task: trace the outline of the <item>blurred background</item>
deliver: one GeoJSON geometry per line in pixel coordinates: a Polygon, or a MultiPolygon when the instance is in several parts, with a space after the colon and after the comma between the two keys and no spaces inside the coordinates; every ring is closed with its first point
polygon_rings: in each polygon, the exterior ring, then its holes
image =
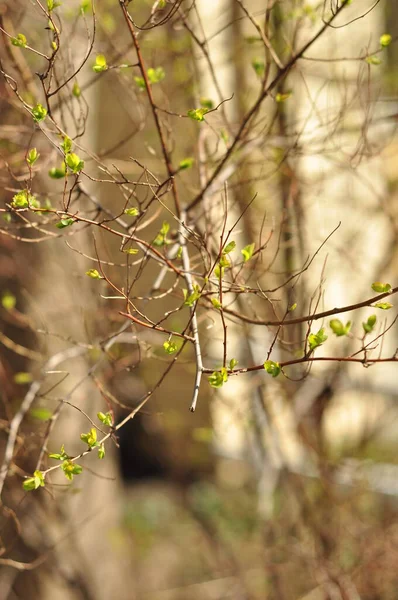
{"type": "MultiPolygon", "coordinates": [[[[1,5],[0,154],[1,205],[0,246],[0,445],[2,494],[0,532],[0,598],[162,600],[396,600],[398,596],[398,468],[396,454],[398,429],[397,366],[393,361],[370,365],[366,359],[397,356],[396,311],[365,306],[337,316],[352,325],[350,335],[336,337],[327,319],[314,322],[311,331],[324,327],[329,339],[316,356],[359,356],[363,364],[334,361],[292,365],[277,379],[260,370],[235,376],[217,390],[203,377],[196,413],[189,412],[195,375],[195,353],[187,343],[167,377],[162,376],[174,359],[164,352],[165,334],[131,323],[119,313],[127,308],[118,290],[129,294],[138,310],[175,331],[182,331],[191,317],[187,306],[181,308],[183,286],[169,270],[154,293],[161,266],[146,255],[130,256],[120,250],[131,230],[126,201],[137,207],[144,218],[135,222],[134,232],[150,244],[168,221],[170,241],[176,240],[178,228],[170,186],[161,147],[151,107],[137,67],[137,56],[121,5],[111,0],[64,2],[58,6],[5,0],[1,5]],[[69,483],[60,469],[51,473],[45,487],[28,493],[22,489],[23,477],[55,465],[47,453],[59,453],[62,445],[71,457],[82,452],[81,432],[88,432],[98,412],[109,413],[117,426],[145,399],[147,403],[107,441],[104,461],[93,452],[82,459],[83,472],[69,483]],[[120,235],[83,222],[65,231],[54,228],[55,215],[17,214],[8,209],[14,194],[30,185],[43,205],[62,211],[68,193],[73,211],[93,221],[109,222],[120,235]],[[68,134],[86,165],[74,184],[62,174],[61,131],[68,134]],[[14,420],[36,382],[40,382],[16,435],[12,458],[7,465],[7,449],[14,420]],[[27,108],[44,101],[46,89],[53,122],[35,126],[27,108]],[[100,261],[107,278],[98,282],[84,274],[100,261]],[[27,170],[26,154],[34,146],[41,154],[36,168],[27,170]],[[45,73],[53,43],[58,51],[47,79],[36,75],[45,73]],[[93,71],[98,55],[106,56],[107,70],[93,71]],[[363,326],[374,313],[377,321],[367,336],[363,326]],[[12,42],[20,32],[26,36],[28,48],[12,42]]],[[[209,1],[133,0],[127,6],[146,66],[154,69],[153,98],[173,163],[181,202],[187,206],[205,189],[202,200],[187,216],[192,271],[199,281],[218,252],[222,231],[231,229],[238,248],[254,243],[258,254],[231,282],[254,292],[232,294],[228,308],[228,359],[235,358],[241,367],[302,357],[310,320],[287,327],[267,327],[264,322],[281,320],[288,306],[300,316],[356,304],[373,296],[372,282],[397,282],[398,191],[396,126],[398,111],[398,6],[387,0],[351,2],[286,0],[209,1]],[[250,120],[246,116],[282,66],[288,66],[250,120]],[[212,110],[203,123],[186,116],[199,107],[212,110]],[[222,161],[238,131],[241,139],[227,161],[222,161]],[[341,11],[330,26],[324,25],[335,11],[341,11]],[[299,60],[290,60],[308,43],[299,60]]],[[[204,303],[197,310],[205,367],[218,370],[222,364],[224,332],[218,311],[204,303]]]]}

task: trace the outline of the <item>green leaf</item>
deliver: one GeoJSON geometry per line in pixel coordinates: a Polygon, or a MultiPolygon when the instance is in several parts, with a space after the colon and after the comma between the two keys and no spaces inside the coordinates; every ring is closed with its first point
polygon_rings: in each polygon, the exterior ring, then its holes
{"type": "Polygon", "coordinates": [[[214,101],[208,98],[203,97],[201,98],[200,99],[200,103],[201,107],[206,109],[211,110],[214,108],[214,101]]]}
{"type": "Polygon", "coordinates": [[[124,249],[123,252],[130,255],[136,255],[139,251],[138,249],[130,248],[126,248],[128,249],[124,249]]]}
{"type": "Polygon", "coordinates": [[[14,378],[13,376],[14,382],[18,385],[24,385],[28,384],[32,382],[32,374],[27,372],[17,372],[19,373],[15,373],[14,378]]]}
{"type": "Polygon", "coordinates": [[[377,319],[376,315],[371,315],[366,322],[363,322],[362,324],[365,334],[371,333],[373,330],[376,323],[377,319]]]}
{"type": "Polygon", "coordinates": [[[124,210],[124,213],[129,216],[137,216],[139,215],[139,211],[137,208],[133,207],[132,208],[128,208],[124,210]]]}
{"type": "Polygon", "coordinates": [[[113,423],[113,420],[111,412],[104,413],[100,412],[98,412],[97,415],[98,418],[101,422],[102,423],[107,426],[112,427],[113,423]]]}
{"type": "Polygon", "coordinates": [[[181,170],[185,170],[191,168],[195,162],[193,158],[185,158],[179,162],[179,169],[181,170]]]}
{"type": "Polygon", "coordinates": [[[45,486],[45,478],[44,474],[40,471],[36,470],[31,478],[27,478],[23,483],[22,486],[25,491],[31,491],[45,486]]]}
{"type": "Polygon", "coordinates": [[[72,93],[74,97],[79,98],[81,95],[81,91],[80,87],[77,82],[75,82],[72,89],[72,93]]]}
{"type": "Polygon", "coordinates": [[[14,309],[16,305],[16,298],[12,293],[8,291],[4,291],[2,294],[2,298],[1,301],[2,305],[5,310],[10,311],[14,309]]]}
{"type": "Polygon", "coordinates": [[[26,160],[29,166],[33,166],[33,165],[38,159],[40,155],[37,150],[36,148],[33,148],[29,150],[26,160]]]}
{"type": "Polygon", "coordinates": [[[209,111],[209,109],[205,108],[199,108],[197,109],[192,109],[188,111],[187,115],[193,120],[201,122],[204,121],[204,117],[209,111]]]}
{"type": "Polygon", "coordinates": [[[310,334],[308,338],[309,346],[309,348],[311,352],[324,343],[328,338],[328,337],[325,333],[324,328],[322,328],[315,334],[310,334]]]}
{"type": "Polygon", "coordinates": [[[138,87],[142,90],[144,90],[146,87],[144,78],[140,76],[135,76],[134,79],[138,87]]]}
{"type": "Polygon", "coordinates": [[[40,122],[44,120],[47,114],[47,109],[43,107],[40,103],[37,103],[32,109],[32,115],[35,122],[40,122]]]}
{"type": "Polygon", "coordinates": [[[211,302],[214,308],[221,310],[222,309],[222,305],[220,301],[216,298],[211,298],[211,302]]]}
{"type": "Polygon", "coordinates": [[[100,54],[96,56],[96,58],[95,63],[92,68],[94,72],[100,72],[104,71],[108,69],[108,67],[105,56],[101,54],[100,54]]]}
{"type": "Polygon", "coordinates": [[[65,451],[64,445],[62,445],[61,448],[60,453],[51,453],[49,454],[49,458],[57,460],[61,460],[64,461],[69,459],[69,456],[65,451]]]}
{"type": "Polygon", "coordinates": [[[80,439],[85,443],[87,444],[89,448],[92,448],[98,445],[97,442],[97,432],[95,428],[91,428],[89,432],[87,433],[83,433],[80,435],[80,439]]]}
{"type": "Polygon", "coordinates": [[[253,243],[246,246],[241,250],[244,260],[245,263],[249,261],[253,255],[255,246],[255,243],[253,243]]]}
{"type": "Polygon", "coordinates": [[[280,374],[281,370],[280,364],[278,362],[270,361],[272,360],[268,360],[264,362],[264,368],[268,374],[269,374],[273,377],[277,377],[280,374]]]}
{"type": "Polygon", "coordinates": [[[147,72],[148,79],[150,83],[150,84],[154,84],[158,83],[164,79],[165,77],[165,72],[163,68],[162,67],[158,67],[156,68],[149,68],[147,72]]]}
{"type": "Polygon", "coordinates": [[[25,48],[27,45],[27,39],[24,34],[20,33],[18,33],[16,37],[13,37],[11,38],[11,42],[14,46],[21,47],[25,48]]]}
{"type": "Polygon", "coordinates": [[[195,303],[200,297],[201,294],[200,287],[196,284],[193,286],[194,290],[191,294],[188,295],[188,291],[184,289],[183,291],[184,295],[184,305],[191,307],[195,304],[195,303]]]}
{"type": "Polygon", "coordinates": [[[60,6],[61,6],[61,2],[60,2],[53,0],[47,0],[47,7],[49,12],[50,12],[56,8],[60,6]]]}
{"type": "Polygon", "coordinates": [[[368,64],[371,65],[377,66],[381,64],[381,62],[382,62],[380,58],[376,56],[369,56],[365,59],[368,64]]]}
{"type": "Polygon", "coordinates": [[[391,290],[391,286],[389,283],[375,282],[373,282],[371,288],[376,292],[381,293],[388,292],[391,290]]]}
{"type": "Polygon", "coordinates": [[[60,145],[64,152],[66,154],[70,153],[72,148],[72,140],[67,136],[66,135],[63,139],[63,141],[60,145]]]}
{"type": "Polygon", "coordinates": [[[297,303],[292,304],[288,309],[288,312],[293,312],[297,307],[297,303]]]}
{"type": "Polygon", "coordinates": [[[234,250],[236,246],[236,242],[234,241],[230,241],[223,249],[223,254],[228,254],[234,250]]]}
{"type": "Polygon", "coordinates": [[[177,353],[178,348],[177,344],[174,342],[168,340],[163,343],[163,347],[166,353],[169,354],[174,354],[176,351],[177,353]]]}
{"type": "Polygon", "coordinates": [[[351,328],[351,323],[352,322],[348,321],[345,326],[339,319],[332,319],[329,324],[330,327],[335,335],[339,337],[344,336],[346,336],[349,332],[351,328]]]}
{"type": "Polygon", "coordinates": [[[223,268],[228,268],[231,266],[231,262],[227,256],[226,254],[223,254],[220,259],[218,265],[223,268]]]}
{"type": "Polygon", "coordinates": [[[393,307],[393,304],[386,302],[379,302],[373,305],[373,306],[380,309],[384,310],[388,310],[393,307]]]}
{"type": "Polygon", "coordinates": [[[61,467],[65,475],[68,480],[73,480],[73,476],[79,474],[83,471],[81,466],[74,463],[70,460],[65,460],[62,465],[61,467]]]}
{"type": "Polygon", "coordinates": [[[386,47],[389,46],[392,40],[392,36],[389,34],[383,34],[380,38],[379,40],[382,47],[386,47]]]}
{"type": "Polygon", "coordinates": [[[221,266],[219,262],[214,269],[214,274],[217,279],[223,278],[225,271],[225,267],[221,266]]]}
{"type": "Polygon", "coordinates": [[[65,177],[66,175],[66,168],[65,163],[62,163],[62,164],[60,168],[53,167],[49,170],[48,174],[51,178],[56,179],[60,179],[65,177]]]}
{"type": "Polygon", "coordinates": [[[105,456],[105,447],[103,443],[99,446],[98,451],[98,458],[102,460],[105,456]]]}
{"type": "Polygon", "coordinates": [[[41,421],[47,421],[51,418],[53,413],[49,410],[43,407],[38,407],[30,409],[29,414],[32,417],[41,421]]]}
{"type": "Polygon", "coordinates": [[[7,223],[11,223],[12,219],[10,212],[3,213],[3,217],[2,215],[3,220],[7,223]]]}
{"type": "Polygon", "coordinates": [[[11,205],[15,208],[39,208],[41,203],[37,200],[35,196],[31,195],[29,191],[25,189],[21,191],[14,195],[11,205]]]}
{"type": "Polygon", "coordinates": [[[92,278],[93,279],[103,279],[103,278],[98,271],[99,270],[93,269],[91,269],[86,272],[86,275],[92,278]]]}
{"type": "Polygon", "coordinates": [[[58,229],[62,229],[67,227],[73,224],[76,221],[72,218],[64,218],[55,224],[58,229]]]}
{"type": "Polygon", "coordinates": [[[208,380],[211,386],[215,388],[220,388],[228,380],[228,376],[227,369],[223,368],[219,371],[216,371],[211,374],[208,378],[208,380]]]}
{"type": "Polygon", "coordinates": [[[158,234],[155,238],[153,242],[152,242],[154,246],[158,246],[159,247],[164,245],[168,242],[166,238],[169,231],[170,227],[169,223],[166,221],[164,221],[160,230],[158,234]]]}
{"type": "Polygon", "coordinates": [[[265,70],[265,62],[257,58],[254,58],[252,62],[252,66],[257,76],[261,78],[264,76],[265,70]]]}
{"type": "Polygon", "coordinates": [[[220,136],[222,140],[223,140],[225,144],[227,144],[229,140],[229,136],[228,132],[224,129],[223,128],[220,132],[220,136]]]}
{"type": "Polygon", "coordinates": [[[82,14],[84,14],[88,12],[91,8],[92,4],[91,5],[91,0],[82,0],[81,4],[80,5],[80,10],[82,14]]]}
{"type": "Polygon", "coordinates": [[[29,190],[22,190],[13,196],[13,198],[11,204],[14,208],[25,208],[29,207],[29,201],[31,197],[28,191],[29,190]]]}
{"type": "Polygon", "coordinates": [[[278,103],[282,103],[284,102],[292,96],[292,92],[290,91],[289,91],[285,93],[277,93],[275,97],[276,102],[278,103]]]}
{"type": "Polygon", "coordinates": [[[73,153],[70,153],[65,156],[65,160],[66,164],[71,171],[75,174],[79,173],[84,167],[84,161],[80,159],[80,158],[77,154],[73,153]]]}
{"type": "Polygon", "coordinates": [[[238,360],[237,360],[233,358],[233,359],[230,360],[229,365],[229,369],[232,370],[233,370],[238,363],[238,360]]]}

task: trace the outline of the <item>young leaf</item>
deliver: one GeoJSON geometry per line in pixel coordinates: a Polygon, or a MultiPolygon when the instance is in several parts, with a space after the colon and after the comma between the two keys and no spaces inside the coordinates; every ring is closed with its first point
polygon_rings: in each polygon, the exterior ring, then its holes
{"type": "Polygon", "coordinates": [[[40,103],[37,103],[32,109],[32,114],[34,121],[38,123],[44,120],[47,114],[47,109],[43,107],[40,103]]]}
{"type": "Polygon", "coordinates": [[[103,459],[105,456],[105,447],[103,443],[99,445],[98,452],[98,457],[99,459],[103,459]]]}
{"type": "Polygon", "coordinates": [[[16,298],[12,293],[8,291],[4,291],[2,295],[1,303],[2,305],[5,310],[10,311],[14,309],[16,305],[16,298]]]}
{"type": "Polygon", "coordinates": [[[221,310],[222,309],[222,305],[218,299],[216,298],[211,298],[211,302],[214,308],[221,310]]]}
{"type": "Polygon", "coordinates": [[[64,218],[55,224],[58,229],[62,229],[67,227],[71,225],[75,222],[73,218],[64,218]]]}
{"type": "Polygon", "coordinates": [[[256,74],[259,78],[263,78],[265,71],[265,62],[257,58],[252,61],[252,66],[256,74]]]}
{"type": "Polygon", "coordinates": [[[371,65],[377,66],[381,64],[381,62],[382,62],[380,58],[376,56],[369,56],[365,59],[368,64],[371,65]]]}
{"type": "Polygon", "coordinates": [[[64,445],[62,445],[61,448],[60,453],[51,453],[49,454],[49,458],[53,458],[52,459],[64,461],[69,459],[69,456],[65,451],[64,445]]]}
{"type": "Polygon", "coordinates": [[[342,336],[346,336],[349,332],[351,328],[351,323],[349,320],[345,326],[339,319],[332,319],[329,324],[330,327],[335,335],[339,337],[342,336]]]}
{"type": "Polygon", "coordinates": [[[176,343],[168,340],[163,343],[163,347],[166,353],[169,354],[174,354],[178,349],[178,347],[176,343]]]}
{"type": "Polygon", "coordinates": [[[169,231],[170,227],[170,224],[166,221],[164,221],[160,230],[158,234],[155,238],[153,242],[152,242],[154,246],[158,246],[159,247],[165,245],[167,242],[167,235],[169,231]]]}
{"type": "Polygon", "coordinates": [[[103,278],[98,271],[99,270],[93,269],[91,269],[86,272],[86,275],[94,279],[103,279],[103,278]]]}
{"type": "Polygon", "coordinates": [[[64,152],[66,154],[70,153],[72,149],[72,140],[67,136],[66,135],[63,139],[63,141],[60,145],[64,152]]]}
{"type": "Polygon", "coordinates": [[[280,374],[281,370],[280,364],[278,362],[270,361],[272,360],[268,360],[264,362],[264,368],[268,374],[269,374],[273,377],[277,377],[280,374]]]}
{"type": "Polygon", "coordinates": [[[188,169],[192,167],[194,163],[194,159],[192,158],[186,158],[182,160],[181,160],[179,164],[179,168],[180,170],[184,170],[188,169]]]}
{"type": "Polygon", "coordinates": [[[362,324],[365,334],[371,333],[373,330],[376,323],[377,319],[376,315],[371,315],[367,320],[367,321],[362,323],[362,324]]]}
{"type": "Polygon", "coordinates": [[[200,99],[200,103],[201,107],[206,109],[211,110],[214,108],[214,103],[211,99],[203,97],[201,98],[200,99]]]}
{"type": "Polygon", "coordinates": [[[228,254],[234,250],[236,246],[236,242],[234,241],[230,241],[223,249],[223,254],[228,254]]]}
{"type": "Polygon", "coordinates": [[[84,167],[84,161],[80,159],[80,158],[77,154],[73,153],[70,153],[65,156],[65,160],[66,164],[71,171],[72,173],[76,174],[80,172],[84,167]]]}
{"type": "Polygon", "coordinates": [[[215,388],[220,388],[228,379],[227,369],[223,368],[219,371],[216,371],[211,374],[208,378],[208,380],[211,386],[215,388]]]}
{"type": "Polygon", "coordinates": [[[106,413],[98,412],[97,415],[98,418],[101,422],[102,423],[107,426],[112,427],[113,423],[113,421],[112,414],[109,412],[106,413]]]}
{"type": "Polygon", "coordinates": [[[254,250],[255,246],[255,243],[253,243],[246,246],[241,250],[244,260],[245,263],[249,261],[253,255],[254,250]]]}
{"type": "Polygon", "coordinates": [[[79,474],[83,471],[81,466],[74,463],[73,461],[69,460],[65,460],[62,465],[61,467],[65,475],[68,480],[73,480],[73,476],[79,474]]]}
{"type": "Polygon", "coordinates": [[[379,40],[382,47],[386,47],[389,46],[392,40],[392,36],[389,34],[383,34],[380,38],[379,40]]]}
{"type": "Polygon", "coordinates": [[[66,175],[66,168],[65,163],[62,163],[61,167],[60,168],[54,167],[51,168],[48,173],[49,176],[54,179],[60,179],[65,177],[66,175]]]}
{"type": "Polygon", "coordinates": [[[33,149],[30,149],[27,155],[26,161],[29,166],[33,166],[33,165],[38,159],[40,155],[37,150],[36,148],[31,148],[33,149]]]}
{"type": "Polygon", "coordinates": [[[97,432],[95,428],[91,428],[89,432],[85,434],[85,433],[80,434],[80,439],[85,443],[87,444],[89,448],[92,448],[98,445],[97,442],[97,432]]]}
{"type": "Polygon", "coordinates": [[[196,109],[192,109],[188,111],[187,115],[193,120],[201,122],[204,121],[204,116],[210,111],[206,108],[200,108],[196,109]]]}
{"type": "Polygon", "coordinates": [[[314,351],[317,347],[321,345],[327,340],[328,336],[324,333],[324,328],[322,328],[315,334],[310,334],[308,338],[310,352],[314,351]]]}
{"type": "Polygon", "coordinates": [[[140,76],[135,76],[134,79],[137,85],[140,89],[140,90],[144,90],[145,88],[146,87],[144,78],[140,76]]]}
{"type": "Polygon", "coordinates": [[[81,95],[81,91],[80,87],[76,81],[73,85],[72,92],[73,96],[77,98],[79,98],[81,95]]]}
{"type": "Polygon", "coordinates": [[[32,377],[31,373],[25,372],[19,372],[14,374],[14,382],[18,385],[25,385],[32,382],[32,377]]]}
{"type": "Polygon", "coordinates": [[[20,33],[18,33],[16,37],[13,37],[11,38],[11,42],[14,46],[21,47],[25,48],[27,45],[27,39],[24,34],[20,33]]]}
{"type": "Polygon", "coordinates": [[[22,486],[25,491],[31,491],[45,486],[44,474],[40,471],[36,470],[31,478],[27,478],[23,483],[22,486]]]}
{"type": "Polygon", "coordinates": [[[25,208],[29,206],[29,194],[27,190],[22,190],[13,196],[13,198],[11,204],[14,208],[25,208]]]}
{"type": "Polygon", "coordinates": [[[162,67],[159,67],[155,68],[149,68],[147,72],[148,79],[151,84],[155,84],[160,82],[161,81],[165,78],[165,72],[163,68],[162,67]]]}
{"type": "Polygon", "coordinates": [[[95,63],[92,68],[94,72],[100,72],[104,71],[108,69],[108,67],[105,56],[101,54],[100,54],[96,56],[96,58],[95,63]]]}
{"type": "Polygon", "coordinates": [[[386,302],[379,302],[373,305],[373,306],[380,309],[384,310],[388,310],[393,307],[393,304],[386,302]]]}
{"type": "Polygon", "coordinates": [[[238,363],[238,360],[237,360],[233,358],[233,359],[230,360],[229,365],[229,369],[232,370],[233,370],[238,363]]]}
{"type": "Polygon", "coordinates": [[[292,304],[290,307],[289,305],[288,312],[290,312],[294,311],[297,307],[297,303],[292,304]]]}
{"type": "Polygon", "coordinates": [[[195,302],[199,299],[201,294],[200,289],[198,285],[194,285],[194,290],[189,296],[187,290],[183,290],[184,296],[184,305],[191,307],[195,304],[195,302]]]}
{"type": "Polygon", "coordinates": [[[375,282],[373,282],[371,288],[376,292],[381,293],[388,292],[391,290],[391,286],[389,283],[375,282]]]}
{"type": "Polygon", "coordinates": [[[125,211],[123,212],[129,216],[137,216],[139,215],[139,211],[137,208],[133,207],[123,210],[125,211]]]}
{"type": "Polygon", "coordinates": [[[123,252],[130,255],[134,255],[138,253],[139,251],[138,249],[130,248],[126,248],[128,249],[124,249],[123,252]]]}
{"type": "Polygon", "coordinates": [[[290,90],[289,92],[283,93],[277,93],[275,97],[275,99],[277,103],[281,103],[284,102],[291,97],[292,93],[290,90]]]}

